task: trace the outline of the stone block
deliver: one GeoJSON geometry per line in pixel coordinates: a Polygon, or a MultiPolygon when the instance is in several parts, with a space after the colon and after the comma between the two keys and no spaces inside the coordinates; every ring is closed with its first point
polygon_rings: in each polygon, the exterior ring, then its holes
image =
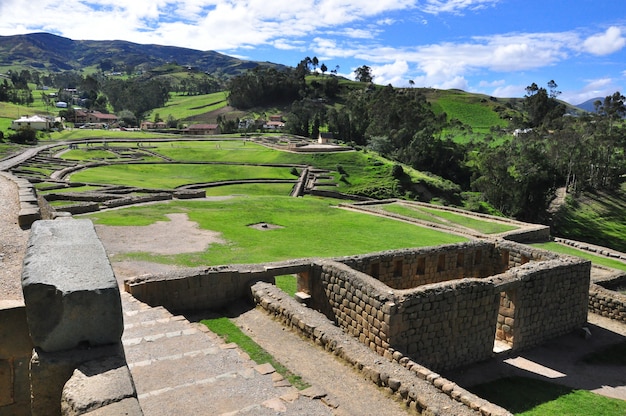
{"type": "Polygon", "coordinates": [[[85,415],[92,416],[107,416],[114,415],[137,416],[143,416],[143,412],[141,408],[137,399],[133,398],[129,398],[118,402],[112,403],[108,405],[92,411],[85,413],[85,415]]]}
{"type": "Polygon", "coordinates": [[[84,346],[99,346],[119,343],[123,330],[123,321],[119,288],[103,246],[96,234],[93,224],[88,220],[67,220],[65,221],[39,221],[33,224],[25,258],[22,281],[28,324],[34,345],[47,352],[58,351],[84,346]]]}
{"type": "Polygon", "coordinates": [[[30,361],[30,379],[32,396],[31,407],[32,416],[61,415],[61,399],[64,386],[70,378],[76,368],[86,362],[106,357],[116,356],[123,357],[123,349],[121,343],[116,345],[87,349],[78,349],[67,351],[49,353],[36,348],[30,361]]]}
{"type": "Polygon", "coordinates": [[[78,367],[63,387],[61,402],[61,410],[63,415],[80,415],[85,413],[128,398],[136,398],[136,392],[130,372],[123,358],[118,356],[104,358],[87,362],[78,367]]]}
{"type": "Polygon", "coordinates": [[[32,349],[32,343],[29,335],[26,317],[26,312],[24,304],[20,301],[0,301],[0,359],[23,357],[30,357],[32,349]]]}

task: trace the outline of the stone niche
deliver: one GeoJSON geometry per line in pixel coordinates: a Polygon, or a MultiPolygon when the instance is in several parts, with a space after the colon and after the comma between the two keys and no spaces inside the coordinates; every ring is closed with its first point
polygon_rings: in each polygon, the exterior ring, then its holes
{"type": "Polygon", "coordinates": [[[587,317],[587,295],[589,288],[590,262],[563,256],[511,242],[475,241],[461,244],[392,251],[315,262],[309,272],[301,277],[298,288],[312,297],[306,302],[381,355],[391,349],[401,352],[424,365],[438,371],[464,365],[492,357],[496,338],[514,349],[526,348],[584,325],[587,317]]]}

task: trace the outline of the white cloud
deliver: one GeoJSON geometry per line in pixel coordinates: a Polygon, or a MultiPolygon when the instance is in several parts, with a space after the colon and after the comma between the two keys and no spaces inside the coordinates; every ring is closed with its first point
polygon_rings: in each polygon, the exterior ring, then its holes
{"type": "Polygon", "coordinates": [[[404,85],[408,85],[408,81],[407,74],[409,67],[406,61],[400,61],[402,60],[384,65],[375,65],[371,67],[374,78],[374,82],[378,84],[385,85],[391,84],[397,86],[404,85]]]}
{"type": "Polygon", "coordinates": [[[424,12],[437,15],[437,14],[444,13],[460,14],[465,10],[476,10],[495,5],[502,0],[426,0],[421,8],[424,12]]]}
{"type": "Polygon", "coordinates": [[[611,95],[617,91],[623,91],[623,87],[616,83],[614,79],[608,78],[601,78],[597,79],[587,80],[585,85],[581,89],[567,92],[562,94],[559,98],[565,101],[575,105],[579,104],[591,99],[598,98],[602,98],[611,95]]]}
{"type": "Polygon", "coordinates": [[[604,31],[604,33],[591,36],[586,39],[583,44],[584,50],[595,55],[607,55],[621,50],[626,44],[626,38],[622,36],[622,32],[620,28],[613,26],[604,31]]]}

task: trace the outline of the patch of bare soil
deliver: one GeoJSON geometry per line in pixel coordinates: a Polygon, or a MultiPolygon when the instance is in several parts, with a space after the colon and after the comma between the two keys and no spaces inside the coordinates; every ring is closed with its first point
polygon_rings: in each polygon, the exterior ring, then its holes
{"type": "MultiPolygon", "coordinates": [[[[120,253],[143,252],[165,255],[199,252],[205,251],[212,244],[221,244],[225,243],[218,232],[200,229],[197,223],[190,221],[187,214],[180,213],[166,215],[171,221],[161,221],[148,226],[112,226],[96,225],[96,231],[109,257],[120,253]]],[[[111,262],[115,277],[121,282],[125,279],[146,274],[159,274],[177,269],[178,266],[145,261],[124,260],[111,262]]]]}
{"type": "Polygon", "coordinates": [[[146,252],[163,255],[170,255],[205,251],[211,244],[225,244],[225,240],[220,237],[220,233],[199,228],[197,223],[190,221],[185,213],[167,214],[170,221],[160,221],[148,226],[114,226],[96,225],[96,230],[109,256],[121,253],[146,252]]]}

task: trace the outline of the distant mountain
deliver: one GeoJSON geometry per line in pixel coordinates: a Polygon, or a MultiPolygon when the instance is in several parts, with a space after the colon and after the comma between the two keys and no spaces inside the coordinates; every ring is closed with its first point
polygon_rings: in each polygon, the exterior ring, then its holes
{"type": "Polygon", "coordinates": [[[138,44],[120,40],[108,41],[74,40],[47,33],[34,33],[24,35],[0,36],[0,66],[17,66],[44,71],[56,72],[66,70],[80,70],[92,66],[100,66],[103,62],[122,72],[130,68],[136,70],[146,70],[173,62],[212,74],[219,73],[232,76],[259,65],[281,67],[282,65],[265,62],[246,61],[212,51],[201,51],[192,49],[168,46],[138,44]]]}
{"type": "Polygon", "coordinates": [[[575,106],[586,111],[591,112],[595,112],[595,109],[594,102],[599,101],[603,102],[605,97],[597,97],[588,100],[584,102],[577,105],[575,106]]]}

